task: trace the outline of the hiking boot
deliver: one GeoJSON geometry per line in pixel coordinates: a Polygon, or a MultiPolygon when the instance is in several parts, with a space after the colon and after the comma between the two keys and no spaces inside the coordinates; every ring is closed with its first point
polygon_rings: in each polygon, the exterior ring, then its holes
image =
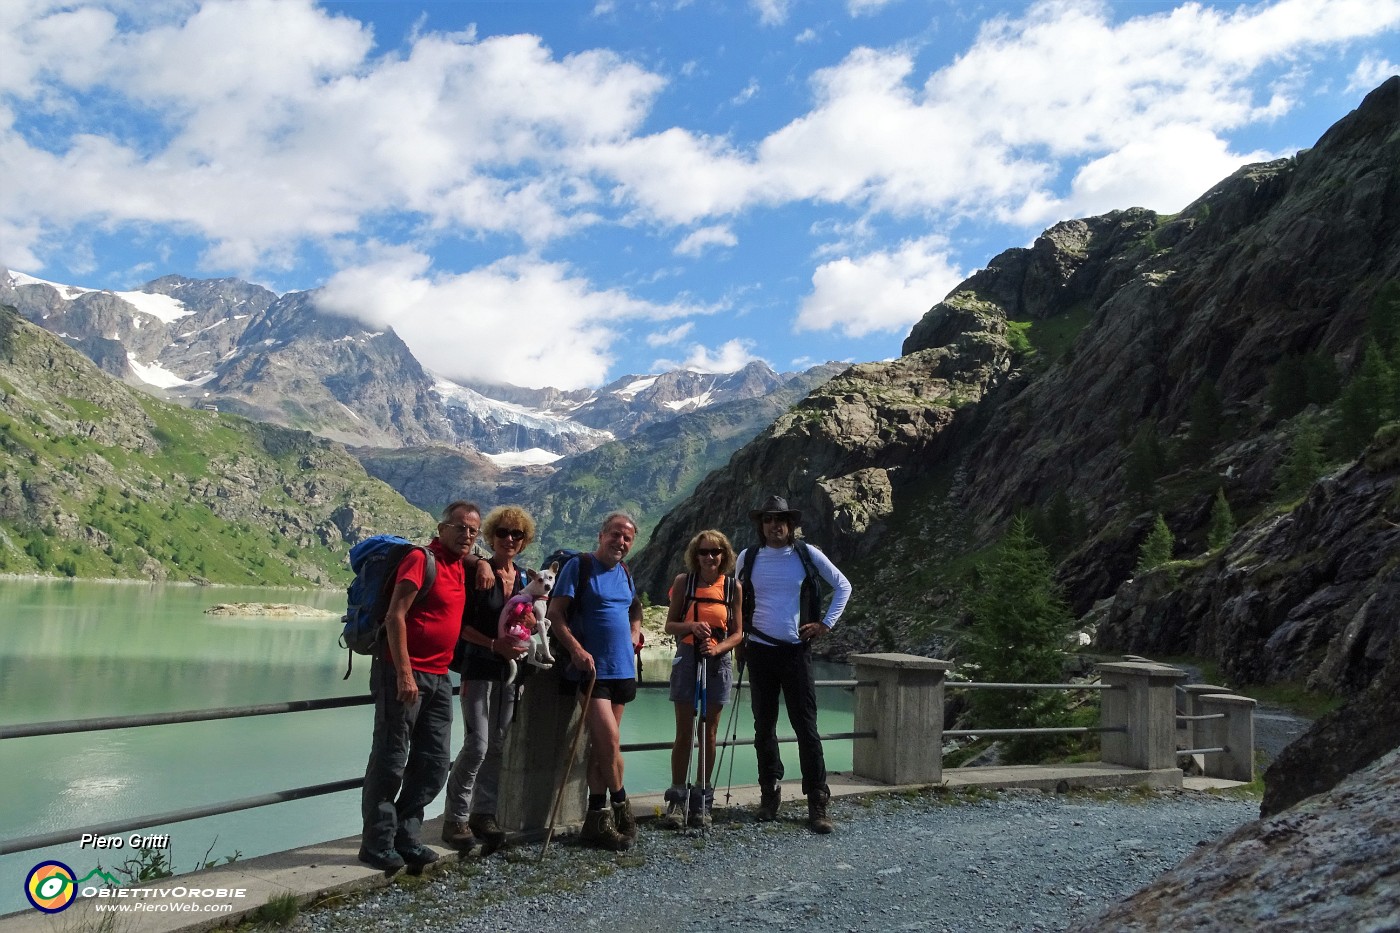
{"type": "Polygon", "coordinates": [[[632,845],[631,838],[617,831],[613,822],[613,812],[609,809],[605,809],[587,811],[580,837],[580,841],[587,845],[613,851],[624,851],[632,845]]]}
{"type": "Polygon", "coordinates": [[[467,825],[472,834],[481,839],[484,851],[488,854],[499,848],[506,841],[506,833],[500,828],[493,814],[472,814],[469,818],[467,825]]]}
{"type": "Polygon", "coordinates": [[[690,796],[688,826],[697,829],[702,829],[711,824],[712,820],[711,815],[714,796],[714,788],[707,788],[703,790],[697,787],[691,789],[690,796]]]}
{"type": "Polygon", "coordinates": [[[761,798],[759,806],[755,813],[755,819],[760,822],[769,822],[776,821],[781,800],[781,787],[776,785],[771,788],[761,788],[761,798]]]}
{"type": "Polygon", "coordinates": [[[816,834],[828,834],[834,832],[834,824],[830,818],[828,810],[830,795],[828,791],[816,791],[808,795],[808,808],[809,812],[808,821],[809,828],[816,834]]]}
{"type": "Polygon", "coordinates": [[[390,872],[397,871],[405,867],[405,861],[400,854],[392,849],[382,850],[372,850],[361,847],[358,853],[358,860],[363,863],[381,871],[390,872]]]}
{"type": "Polygon", "coordinates": [[[396,850],[398,854],[411,871],[420,871],[424,867],[438,860],[439,856],[434,850],[425,845],[419,844],[413,846],[403,847],[396,850]]]}
{"type": "Polygon", "coordinates": [[[460,852],[466,852],[474,846],[476,841],[468,823],[450,820],[444,820],[441,837],[444,844],[451,848],[460,852]]]}
{"type": "Polygon", "coordinates": [[[638,837],[638,825],[632,813],[629,800],[625,800],[620,803],[612,804],[613,821],[616,831],[628,839],[629,843],[638,837]]]}
{"type": "Polygon", "coordinates": [[[684,789],[668,789],[664,795],[667,808],[658,825],[664,829],[677,830],[683,827],[686,821],[685,805],[686,793],[684,789]]]}

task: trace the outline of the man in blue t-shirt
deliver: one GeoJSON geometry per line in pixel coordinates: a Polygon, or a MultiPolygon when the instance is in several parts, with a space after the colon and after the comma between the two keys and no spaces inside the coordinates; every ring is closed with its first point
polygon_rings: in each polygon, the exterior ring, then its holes
{"type": "Polygon", "coordinates": [[[567,561],[555,582],[547,613],[554,635],[570,656],[573,670],[565,674],[582,694],[592,689],[584,715],[590,741],[587,775],[589,802],[581,838],[585,843],[616,851],[628,849],[637,836],[637,828],[623,784],[623,760],[620,749],[620,723],[626,703],[635,698],[637,691],[635,657],[641,642],[641,607],[629,572],[622,562],[636,536],[636,522],[625,512],[611,512],[604,520],[595,552],[567,561]]]}

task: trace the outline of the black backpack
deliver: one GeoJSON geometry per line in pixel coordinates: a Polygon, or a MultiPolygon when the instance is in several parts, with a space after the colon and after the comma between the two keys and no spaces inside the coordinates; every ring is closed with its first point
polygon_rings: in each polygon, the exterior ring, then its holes
{"type": "MultiPolygon", "coordinates": [[[[821,589],[824,580],[816,570],[808,551],[808,545],[800,539],[794,539],[793,546],[804,568],[804,577],[801,587],[799,625],[822,620],[821,589]]],[[[743,586],[742,597],[745,641],[751,636],[755,597],[752,582],[752,575],[755,559],[762,545],[753,545],[742,552],[744,564],[739,579],[743,586]]]]}

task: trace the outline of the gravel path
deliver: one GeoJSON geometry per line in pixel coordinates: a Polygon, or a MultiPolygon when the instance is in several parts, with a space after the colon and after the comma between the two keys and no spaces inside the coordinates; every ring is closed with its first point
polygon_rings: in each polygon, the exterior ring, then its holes
{"type": "Polygon", "coordinates": [[[757,825],[745,814],[730,822],[721,817],[705,836],[667,832],[644,825],[637,847],[622,856],[582,849],[568,839],[554,844],[544,865],[537,864],[538,845],[465,860],[427,878],[413,880],[300,914],[291,929],[315,931],[608,931],[812,930],[817,931],[1057,931],[1084,920],[1158,876],[1198,846],[1258,817],[1258,801],[1187,791],[1129,791],[1055,796],[1034,791],[984,792],[855,798],[832,801],[838,832],[821,838],[806,831],[797,803],[784,803],[785,822],[757,825]]]}

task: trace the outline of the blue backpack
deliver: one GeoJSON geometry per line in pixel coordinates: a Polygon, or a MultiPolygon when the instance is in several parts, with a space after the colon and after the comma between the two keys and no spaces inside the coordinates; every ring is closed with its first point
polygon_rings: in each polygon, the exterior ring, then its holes
{"type": "Polygon", "coordinates": [[[339,641],[348,653],[347,670],[343,680],[350,677],[354,654],[372,655],[380,643],[399,565],[405,555],[413,549],[423,550],[425,558],[423,586],[419,589],[413,604],[418,605],[434,585],[437,570],[434,556],[429,549],[396,535],[380,534],[364,539],[352,547],[349,554],[350,566],[355,575],[347,591],[347,610],[342,618],[343,628],[339,641]]]}
{"type": "MultiPolygon", "coordinates": [[[[555,562],[561,572],[566,564],[574,560],[579,560],[579,566],[575,594],[575,599],[571,600],[570,613],[571,617],[578,604],[578,597],[591,583],[594,570],[594,558],[592,553],[568,548],[561,548],[556,550],[542,562],[541,569],[547,569],[555,562]]],[[[555,669],[563,671],[565,679],[574,680],[578,677],[572,670],[567,654],[556,640],[551,629],[549,636],[551,651],[556,660],[555,669]]],[[[629,585],[635,597],[635,583],[625,561],[622,566],[629,585]]]]}

